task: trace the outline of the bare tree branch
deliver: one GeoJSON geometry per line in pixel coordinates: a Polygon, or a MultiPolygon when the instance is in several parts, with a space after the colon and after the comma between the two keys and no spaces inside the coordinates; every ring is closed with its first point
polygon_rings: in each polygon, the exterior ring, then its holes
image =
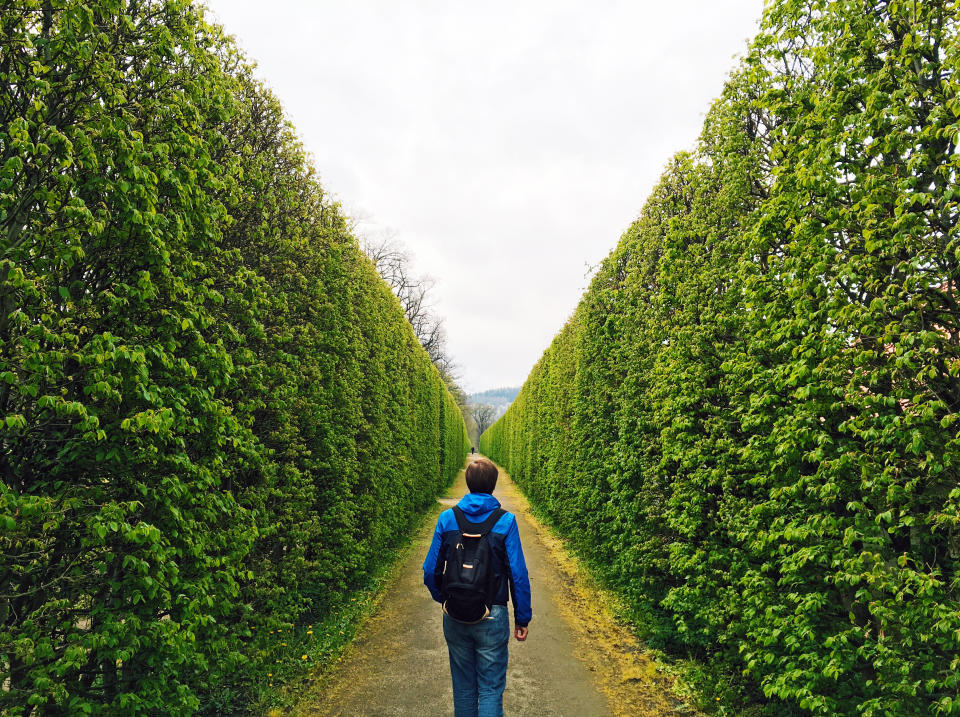
{"type": "Polygon", "coordinates": [[[485,430],[493,423],[496,416],[496,408],[489,404],[472,404],[471,411],[478,430],[479,435],[482,435],[485,430]]]}
{"type": "Polygon", "coordinates": [[[416,275],[412,270],[412,255],[397,237],[397,231],[387,228],[374,236],[357,231],[360,238],[360,248],[373,262],[377,271],[398,298],[406,316],[418,339],[439,371],[444,381],[464,412],[468,413],[468,399],[459,385],[459,368],[448,352],[446,332],[443,319],[434,313],[430,300],[430,293],[436,283],[432,277],[416,275]]]}

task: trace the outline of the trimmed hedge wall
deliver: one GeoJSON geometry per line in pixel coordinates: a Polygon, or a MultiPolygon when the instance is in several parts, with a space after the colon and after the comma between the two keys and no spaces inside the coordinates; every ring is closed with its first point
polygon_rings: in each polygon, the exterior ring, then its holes
{"type": "Polygon", "coordinates": [[[481,439],[481,449],[508,468],[528,495],[625,596],[652,643],[704,663],[714,677],[703,680],[709,700],[775,715],[899,715],[960,714],[960,433],[960,330],[957,180],[960,127],[958,16],[955,2],[819,2],[770,3],[759,35],[709,114],[696,152],[675,157],[635,222],[597,273],[574,315],[533,369],[514,405],[481,439]]]}
{"type": "Polygon", "coordinates": [[[275,98],[255,81],[237,49],[183,0],[15,1],[0,9],[0,631],[0,712],[7,714],[180,714],[236,712],[254,700],[265,651],[256,636],[292,622],[324,619],[344,595],[363,587],[462,465],[469,443],[460,410],[410,327],[398,302],[359,250],[338,207],[327,199],[275,98]]]}

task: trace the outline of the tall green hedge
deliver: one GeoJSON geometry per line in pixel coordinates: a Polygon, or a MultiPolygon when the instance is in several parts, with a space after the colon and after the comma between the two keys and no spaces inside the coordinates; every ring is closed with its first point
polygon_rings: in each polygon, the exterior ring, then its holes
{"type": "Polygon", "coordinates": [[[768,5],[760,33],[708,116],[697,150],[674,158],[639,217],[600,268],[574,315],[532,371],[514,405],[482,438],[481,449],[506,465],[527,493],[625,595],[654,644],[706,663],[721,679],[714,693],[726,706],[750,704],[769,715],[960,715],[960,342],[957,176],[960,127],[958,8],[956,2],[779,1],[768,5]]]}
{"type": "Polygon", "coordinates": [[[326,197],[275,98],[256,82],[238,50],[188,2],[181,0],[15,0],[0,7],[0,686],[0,712],[7,714],[181,714],[235,712],[248,704],[262,657],[255,636],[297,620],[321,620],[347,592],[361,588],[462,464],[468,441],[460,410],[411,329],[396,299],[359,250],[338,207],[326,197]]]}

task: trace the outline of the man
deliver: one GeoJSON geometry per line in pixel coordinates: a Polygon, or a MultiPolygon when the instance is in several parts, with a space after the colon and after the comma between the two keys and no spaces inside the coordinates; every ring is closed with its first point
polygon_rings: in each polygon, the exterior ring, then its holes
{"type": "Polygon", "coordinates": [[[500,510],[500,502],[492,495],[498,476],[497,467],[486,458],[478,458],[469,464],[466,471],[466,480],[469,491],[457,505],[468,524],[459,522],[454,508],[444,511],[439,517],[431,545],[423,565],[424,581],[434,600],[443,604],[443,629],[448,649],[453,688],[455,717],[503,717],[502,699],[505,688],[510,630],[507,603],[509,591],[514,605],[515,638],[519,641],[526,640],[531,617],[530,586],[516,521],[513,514],[500,510]],[[488,518],[494,522],[486,535],[492,569],[488,614],[476,621],[464,622],[454,618],[445,602],[449,596],[444,594],[444,567],[460,547],[461,534],[480,535],[488,518]],[[467,527],[476,532],[462,531],[462,527],[467,527]]]}

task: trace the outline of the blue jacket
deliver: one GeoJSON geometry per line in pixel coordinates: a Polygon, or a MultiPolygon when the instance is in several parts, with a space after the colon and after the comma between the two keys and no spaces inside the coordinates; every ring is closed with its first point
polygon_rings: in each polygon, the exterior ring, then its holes
{"type": "MultiPolygon", "coordinates": [[[[532,616],[530,586],[515,516],[505,512],[493,527],[488,539],[493,555],[500,561],[499,582],[494,593],[493,604],[507,605],[508,591],[512,594],[516,626],[527,626],[532,616]]],[[[459,535],[456,518],[452,509],[447,509],[439,516],[432,542],[423,565],[424,581],[434,600],[442,602],[441,586],[444,566],[450,545],[455,543],[459,535]]],[[[483,522],[494,510],[500,507],[500,502],[490,494],[480,493],[468,493],[458,503],[469,521],[477,523],[483,522]]]]}

